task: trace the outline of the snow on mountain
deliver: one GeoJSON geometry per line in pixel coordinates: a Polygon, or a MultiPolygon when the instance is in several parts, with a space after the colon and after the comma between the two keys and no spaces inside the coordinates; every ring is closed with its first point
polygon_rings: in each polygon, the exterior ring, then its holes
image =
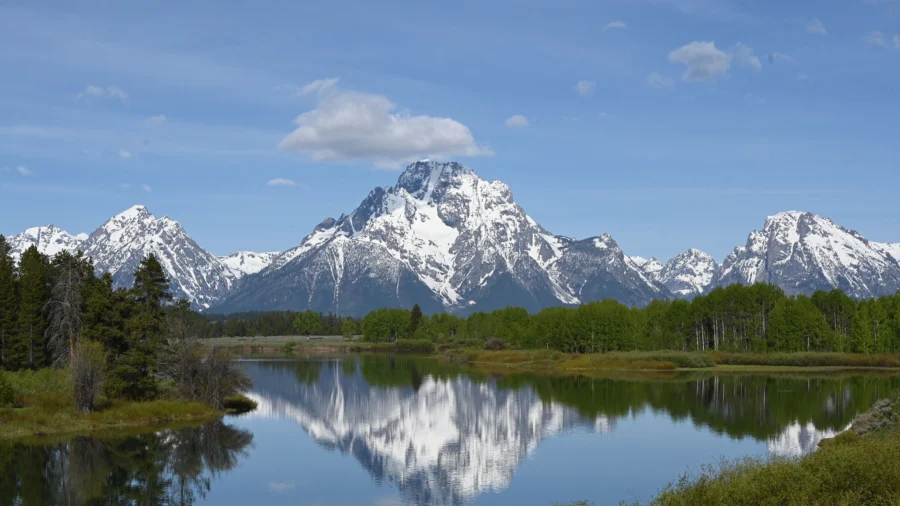
{"type": "Polygon", "coordinates": [[[155,255],[166,272],[174,295],[178,298],[185,297],[199,308],[208,308],[230,289],[236,278],[231,271],[214,256],[198,245],[185,231],[179,223],[167,217],[157,219],[143,206],[134,206],[110,219],[88,237],[81,246],[86,255],[93,259],[97,272],[110,272],[117,286],[132,286],[133,276],[143,258],[151,253],[155,255]]]}
{"type": "Polygon", "coordinates": [[[586,302],[613,298],[627,305],[646,305],[655,298],[665,298],[669,295],[667,290],[642,269],[641,265],[625,254],[611,236],[605,235],[572,242],[564,246],[562,257],[551,266],[551,272],[563,281],[568,291],[581,301],[586,302]]]}
{"type": "Polygon", "coordinates": [[[19,259],[23,252],[34,244],[41,253],[49,256],[53,256],[63,251],[75,252],[83,241],[87,239],[87,234],[73,235],[53,225],[42,226],[30,228],[21,233],[6,238],[13,258],[19,259]]]}
{"type": "Polygon", "coordinates": [[[277,257],[270,266],[240,285],[218,310],[237,310],[310,307],[322,311],[358,312],[385,306],[408,305],[421,299],[435,310],[487,311],[513,305],[535,310],[549,306],[582,302],[573,287],[591,298],[620,297],[630,303],[644,304],[665,290],[651,280],[612,243],[609,252],[594,246],[585,248],[575,241],[549,233],[519,207],[506,183],[480,179],[472,169],[454,162],[444,163],[424,161],[411,164],[392,187],[374,189],[351,214],[326,219],[296,247],[277,257]],[[347,275],[366,275],[365,283],[348,282],[347,275]],[[635,283],[640,293],[634,294],[620,283],[635,283]],[[579,274],[591,271],[592,280],[576,279],[579,274]],[[364,265],[348,264],[349,256],[357,257],[364,265]],[[386,299],[372,297],[375,293],[388,294],[386,299]]]}
{"type": "Polygon", "coordinates": [[[273,262],[280,253],[276,252],[259,253],[246,251],[240,251],[227,256],[218,257],[218,260],[229,269],[233,276],[237,279],[249,274],[254,274],[262,270],[273,262]]]}
{"type": "Polygon", "coordinates": [[[757,282],[773,283],[781,287],[789,294],[810,293],[818,289],[830,290],[835,287],[858,299],[893,294],[900,288],[900,266],[894,253],[895,246],[871,242],[857,232],[836,225],[832,220],[809,213],[790,211],[768,217],[762,231],[755,231],[750,234],[746,245],[736,248],[726,259],[713,286],[723,286],[734,283],[751,284],[757,282]]]}
{"type": "Polygon", "coordinates": [[[691,249],[669,260],[663,268],[658,271],[654,279],[663,285],[675,295],[681,298],[691,298],[704,292],[714,280],[719,268],[718,264],[713,257],[696,249],[691,249]]]}
{"type": "Polygon", "coordinates": [[[817,429],[812,422],[802,423],[794,422],[786,427],[780,434],[767,440],[767,453],[772,456],[789,457],[800,457],[815,451],[822,440],[834,437],[849,428],[849,426],[837,431],[817,429]]]}
{"type": "Polygon", "coordinates": [[[652,257],[648,259],[638,256],[630,256],[631,261],[639,267],[642,271],[653,279],[656,279],[657,275],[664,267],[656,258],[652,257]]]}

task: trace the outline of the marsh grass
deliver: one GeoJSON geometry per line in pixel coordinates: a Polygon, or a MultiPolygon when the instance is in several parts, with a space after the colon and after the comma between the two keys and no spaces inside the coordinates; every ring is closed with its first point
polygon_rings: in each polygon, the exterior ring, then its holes
{"type": "Polygon", "coordinates": [[[725,365],[780,366],[807,367],[855,367],[894,368],[900,367],[900,356],[888,354],[859,354],[824,352],[776,353],[725,353],[718,352],[710,354],[716,364],[725,365]]]}
{"type": "Polygon", "coordinates": [[[21,407],[0,407],[0,439],[13,439],[30,436],[85,433],[101,430],[160,424],[177,421],[198,420],[211,420],[222,413],[203,403],[174,400],[159,400],[148,402],[111,401],[102,397],[97,401],[97,410],[91,413],[79,413],[75,407],[72,376],[68,370],[43,369],[37,371],[7,372],[1,373],[18,394],[21,407]]]}

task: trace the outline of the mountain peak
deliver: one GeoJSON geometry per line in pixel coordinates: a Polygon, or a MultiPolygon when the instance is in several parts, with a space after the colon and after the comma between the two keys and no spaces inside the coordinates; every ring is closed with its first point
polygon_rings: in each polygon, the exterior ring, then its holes
{"type": "Polygon", "coordinates": [[[135,205],[112,217],[112,220],[121,221],[131,221],[135,219],[140,219],[153,216],[152,215],[145,205],[135,205]]]}
{"type": "Polygon", "coordinates": [[[440,182],[461,175],[472,175],[477,177],[472,169],[456,162],[439,162],[427,160],[423,160],[410,164],[398,179],[396,189],[404,189],[410,194],[419,198],[434,191],[435,186],[440,182]]]}

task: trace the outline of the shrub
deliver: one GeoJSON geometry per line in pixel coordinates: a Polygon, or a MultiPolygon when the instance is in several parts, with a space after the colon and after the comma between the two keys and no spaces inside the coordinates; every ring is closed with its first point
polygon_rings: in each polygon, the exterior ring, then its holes
{"type": "Polygon", "coordinates": [[[238,394],[229,396],[224,399],[223,406],[225,410],[233,414],[241,414],[253,411],[258,407],[258,403],[244,395],[238,394]]]}
{"type": "Polygon", "coordinates": [[[712,358],[719,364],[736,365],[794,366],[805,367],[812,367],[816,366],[825,367],[831,366],[852,367],[900,367],[900,357],[886,354],[876,355],[838,353],[818,352],[780,353],[747,353],[733,354],[720,352],[712,354],[712,358]]]}
{"type": "Polygon", "coordinates": [[[106,372],[106,359],[102,344],[92,341],[82,340],[77,344],[74,355],[71,359],[70,366],[73,374],[74,388],[74,399],[76,409],[82,412],[90,412],[94,410],[97,399],[103,390],[106,372]]]}
{"type": "Polygon", "coordinates": [[[0,372],[0,407],[6,407],[15,404],[17,396],[17,392],[11,383],[7,378],[6,375],[0,372]]]}
{"type": "Polygon", "coordinates": [[[432,353],[435,349],[434,344],[430,341],[422,339],[400,339],[394,343],[394,351],[402,353],[432,353]]]}
{"type": "Polygon", "coordinates": [[[483,346],[485,350],[494,351],[498,351],[506,349],[506,344],[503,340],[495,338],[491,338],[485,342],[483,346]]]}

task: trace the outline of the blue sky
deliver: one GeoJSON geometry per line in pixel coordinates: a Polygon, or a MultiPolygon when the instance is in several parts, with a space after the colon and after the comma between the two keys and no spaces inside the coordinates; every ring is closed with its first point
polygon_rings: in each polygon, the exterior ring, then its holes
{"type": "Polygon", "coordinates": [[[822,214],[877,241],[899,242],[900,135],[900,0],[851,0],[806,2],[713,0],[492,0],[445,2],[334,0],[326,2],[54,2],[1,0],[0,19],[0,233],[13,234],[34,225],[53,223],[73,233],[89,232],[109,217],[136,203],[146,204],[155,215],[177,218],[200,244],[218,255],[237,250],[283,250],[295,245],[323,218],[351,211],[373,186],[393,184],[404,161],[425,156],[462,160],[485,178],[504,180],[529,214],[554,233],[580,237],[610,233],[629,254],[667,258],[693,246],[721,259],[772,213],[796,208],[822,214]],[[268,184],[280,178],[296,184],[268,184]]]}

